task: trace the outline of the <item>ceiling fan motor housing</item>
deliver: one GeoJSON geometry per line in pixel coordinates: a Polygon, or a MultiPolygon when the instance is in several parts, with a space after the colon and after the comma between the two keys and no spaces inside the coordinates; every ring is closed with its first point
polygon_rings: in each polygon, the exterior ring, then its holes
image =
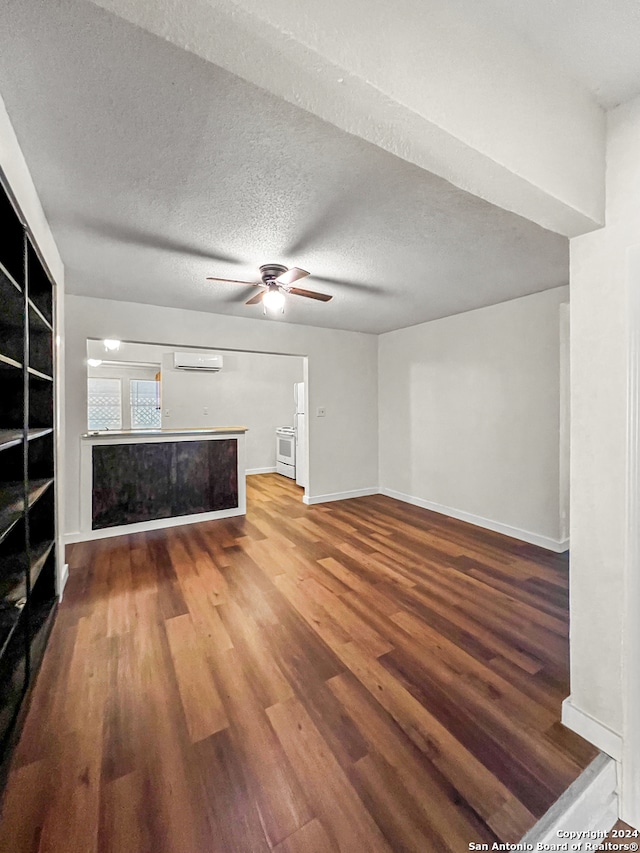
{"type": "Polygon", "coordinates": [[[279,264],[267,264],[260,266],[260,270],[261,278],[264,284],[269,284],[275,281],[276,278],[289,270],[286,266],[279,264]]]}

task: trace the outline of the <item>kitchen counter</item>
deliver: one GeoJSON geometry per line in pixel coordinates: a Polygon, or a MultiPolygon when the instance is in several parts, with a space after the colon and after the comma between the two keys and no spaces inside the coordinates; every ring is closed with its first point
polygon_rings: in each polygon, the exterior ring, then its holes
{"type": "Polygon", "coordinates": [[[96,431],[84,433],[81,437],[84,439],[92,439],[96,437],[134,437],[139,436],[143,437],[160,435],[161,436],[181,436],[216,435],[242,433],[246,432],[247,428],[243,426],[224,426],[226,427],[178,429],[147,429],[125,430],[112,430],[96,431]]]}
{"type": "Polygon", "coordinates": [[[245,440],[246,427],[221,426],[207,429],[170,429],[102,431],[81,435],[81,530],[77,542],[240,515],[246,513],[245,440]]]}

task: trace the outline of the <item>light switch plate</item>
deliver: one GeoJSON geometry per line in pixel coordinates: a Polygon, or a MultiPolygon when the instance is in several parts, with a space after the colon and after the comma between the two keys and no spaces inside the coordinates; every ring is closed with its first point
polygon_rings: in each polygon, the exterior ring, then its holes
{"type": "Polygon", "coordinates": [[[326,411],[325,407],[318,407],[317,410],[317,417],[325,417],[326,413],[326,411]]]}

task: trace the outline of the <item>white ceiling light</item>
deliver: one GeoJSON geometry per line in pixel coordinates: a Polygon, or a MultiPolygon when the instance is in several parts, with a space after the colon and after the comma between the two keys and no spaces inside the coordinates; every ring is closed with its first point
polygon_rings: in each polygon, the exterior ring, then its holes
{"type": "Polygon", "coordinates": [[[276,286],[270,286],[269,290],[265,292],[262,301],[265,308],[273,312],[282,311],[284,313],[285,297],[282,291],[276,286]]]}
{"type": "Polygon", "coordinates": [[[105,339],[103,342],[104,346],[107,351],[115,351],[119,350],[121,343],[119,340],[111,339],[105,339]]]}
{"type": "Polygon", "coordinates": [[[103,360],[94,358],[88,358],[87,361],[88,366],[93,367],[97,367],[101,365],[103,360]]]}

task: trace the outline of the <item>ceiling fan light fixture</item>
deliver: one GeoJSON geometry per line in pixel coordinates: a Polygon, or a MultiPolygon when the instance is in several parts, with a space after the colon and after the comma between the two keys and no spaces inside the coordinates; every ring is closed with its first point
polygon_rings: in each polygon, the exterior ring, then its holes
{"type": "Polygon", "coordinates": [[[299,280],[307,277],[311,273],[298,267],[287,268],[281,264],[269,263],[260,266],[260,281],[249,281],[212,277],[207,277],[207,281],[212,281],[245,285],[261,288],[256,294],[246,301],[245,305],[252,306],[262,302],[264,315],[268,311],[284,313],[286,295],[307,298],[326,303],[332,299],[331,295],[294,286],[299,280]]]}
{"type": "Polygon", "coordinates": [[[265,309],[275,313],[279,311],[284,312],[285,298],[284,293],[276,286],[270,286],[269,290],[264,293],[262,300],[265,309]]]}

